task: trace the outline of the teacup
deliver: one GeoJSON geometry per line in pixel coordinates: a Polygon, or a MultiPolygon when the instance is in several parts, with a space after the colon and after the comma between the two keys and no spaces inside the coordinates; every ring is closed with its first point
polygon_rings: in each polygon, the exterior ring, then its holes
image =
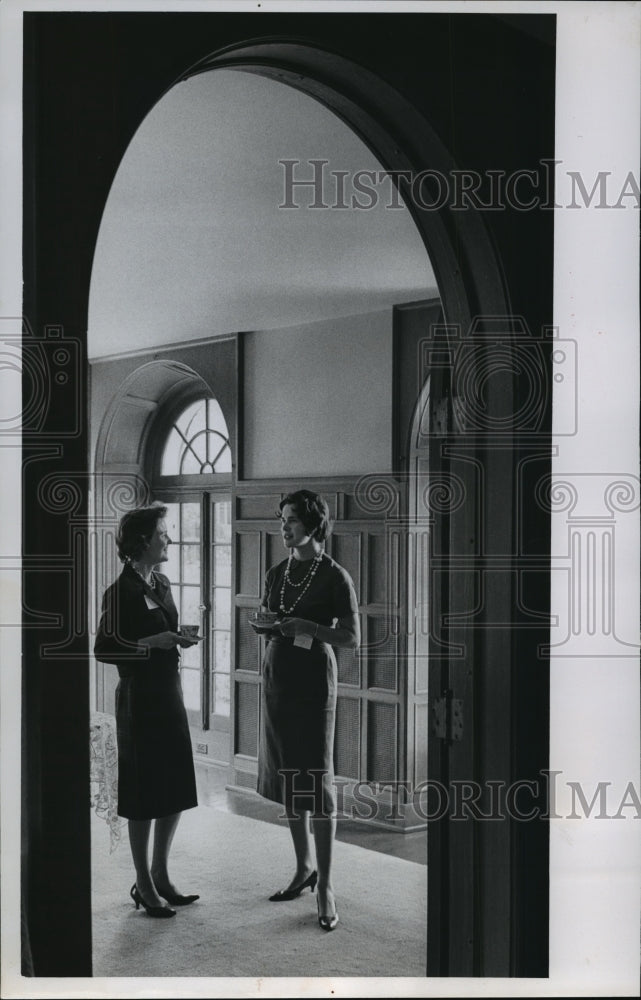
{"type": "Polygon", "coordinates": [[[181,625],[180,633],[184,638],[191,639],[197,639],[199,632],[199,625],[181,625]]]}
{"type": "Polygon", "coordinates": [[[277,612],[261,611],[256,611],[253,616],[253,620],[258,624],[265,625],[269,625],[273,624],[278,620],[279,616],[277,612]]]}

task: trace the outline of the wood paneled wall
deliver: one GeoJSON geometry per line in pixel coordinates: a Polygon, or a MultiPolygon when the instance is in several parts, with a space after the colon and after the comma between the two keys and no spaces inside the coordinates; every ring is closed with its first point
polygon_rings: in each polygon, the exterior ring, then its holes
{"type": "MultiPolygon", "coordinates": [[[[407,658],[407,611],[402,582],[406,569],[407,530],[393,513],[400,509],[401,486],[386,475],[377,481],[386,488],[384,507],[376,511],[371,496],[376,477],[302,482],[298,485],[319,491],[327,499],[335,524],[326,546],[327,553],[348,571],[354,583],[361,617],[362,641],[359,651],[337,650],[338,698],[334,756],[336,777],[342,788],[344,804],[349,807],[361,793],[371,801],[369,820],[403,827],[416,821],[412,813],[390,819],[389,801],[397,802],[396,790],[382,785],[404,781],[414,782],[426,773],[425,736],[414,737],[427,720],[427,692],[415,685],[415,665],[407,658]]],[[[235,541],[234,598],[235,633],[233,782],[240,787],[254,787],[257,768],[261,674],[265,640],[256,636],[247,621],[250,614],[260,606],[265,572],[285,556],[275,515],[280,501],[293,485],[275,481],[238,485],[233,528],[235,541]]]]}

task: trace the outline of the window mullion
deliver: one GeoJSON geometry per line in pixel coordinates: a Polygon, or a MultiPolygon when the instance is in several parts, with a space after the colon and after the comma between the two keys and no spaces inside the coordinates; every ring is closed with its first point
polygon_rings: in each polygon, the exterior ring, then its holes
{"type": "Polygon", "coordinates": [[[212,506],[209,493],[203,492],[201,500],[201,568],[203,616],[203,624],[204,636],[202,647],[201,686],[201,707],[202,727],[204,731],[209,730],[210,725],[211,685],[211,667],[213,654],[211,621],[212,617],[212,606],[211,599],[212,587],[211,572],[212,506]]]}

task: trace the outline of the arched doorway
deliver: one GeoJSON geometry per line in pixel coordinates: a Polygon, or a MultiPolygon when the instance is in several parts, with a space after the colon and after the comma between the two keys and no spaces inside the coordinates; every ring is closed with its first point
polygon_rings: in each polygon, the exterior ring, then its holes
{"type": "MultiPolygon", "coordinates": [[[[106,400],[117,376],[131,382],[160,364],[158,346],[170,365],[194,342],[193,328],[232,333],[237,343],[237,381],[227,379],[226,419],[237,428],[229,485],[232,510],[231,578],[234,608],[231,631],[230,752],[195,732],[194,749],[212,761],[231,763],[229,782],[238,788],[255,789],[261,650],[246,620],[259,602],[266,568],[279,558],[279,537],[273,519],[280,498],[295,479],[327,493],[337,523],[328,549],[351,573],[360,596],[364,641],[360,659],[340,654],[336,766],[348,809],[363,783],[377,806],[355,813],[364,821],[405,829],[417,826],[416,816],[399,817],[387,806],[388,786],[406,782],[410,773],[426,774],[426,688],[419,711],[408,705],[408,686],[396,621],[405,584],[396,585],[395,607],[389,607],[392,581],[400,573],[376,516],[364,512],[354,494],[359,477],[376,469],[394,479],[397,457],[391,443],[395,396],[404,394],[408,373],[394,367],[393,310],[398,302],[437,291],[429,259],[409,213],[402,207],[363,212],[356,234],[346,234],[346,216],[330,211],[309,229],[339,226],[342,239],[328,247],[326,234],[301,243],[298,229],[285,232],[254,195],[251,200],[257,243],[267,230],[271,271],[244,245],[246,274],[243,287],[233,284],[228,271],[222,297],[216,280],[248,232],[239,201],[226,230],[227,253],[212,257],[202,240],[195,242],[201,258],[190,248],[188,227],[197,224],[192,209],[203,189],[189,183],[207,148],[197,144],[193,160],[186,154],[190,132],[183,124],[177,166],[166,172],[157,163],[159,142],[170,160],[177,119],[165,105],[198,116],[203,102],[232,101],[236,123],[243,123],[243,108],[266,91],[272,104],[284,104],[280,117],[304,116],[305,129],[323,135],[327,150],[359,166],[382,167],[350,130],[304,93],[272,80],[212,67],[167,93],[127,152],[106,206],[95,256],[90,305],[89,339],[96,399],[106,400]],[[260,311],[230,314],[229,303],[242,291],[251,303],[255,286],[275,288],[285,301],[276,312],[263,294],[260,311]],[[348,264],[317,280],[313,267],[302,273],[288,256],[287,242],[296,243],[298,258],[330,261],[339,249],[348,264]],[[290,293],[273,263],[280,255],[290,262],[289,280],[295,305],[304,282],[305,319],[285,307],[290,293]],[[139,188],[156,185],[171,206],[172,238],[160,204],[144,199],[139,188]],[[150,341],[156,327],[172,323],[184,336],[170,346],[150,341]],[[107,357],[135,329],[140,347],[134,356],[107,357]],[[146,213],[152,221],[154,239],[138,244],[146,213]],[[183,301],[190,303],[186,322],[168,300],[183,301]],[[160,262],[155,255],[159,234],[167,243],[160,262]],[[190,260],[189,274],[179,268],[182,256],[190,260]],[[137,265],[134,293],[127,277],[137,265]],[[184,207],[188,224],[178,223],[184,207]]],[[[168,479],[161,475],[161,441],[171,410],[190,388],[174,389],[150,412],[144,430],[124,420],[118,426],[95,405],[92,420],[111,421],[115,438],[122,432],[153,497],[192,504],[205,476],[168,479]]],[[[198,207],[216,242],[222,203],[238,196],[227,187],[225,200],[214,191],[211,218],[204,203],[198,207]]],[[[206,702],[217,668],[213,645],[204,648],[202,695],[206,702]]],[[[211,347],[204,337],[189,348],[194,376],[200,372],[211,347]]],[[[273,148],[254,136],[256,172],[273,148]]],[[[205,616],[212,602],[203,557],[201,604],[205,616]]],[[[200,137],[220,127],[213,116],[191,127],[200,137]]],[[[198,514],[205,548],[209,514],[198,514]]],[[[223,157],[208,167],[234,173],[223,157]]],[[[283,148],[290,148],[301,137],[284,133],[283,148]]],[[[254,118],[237,131],[254,135],[254,118]]],[[[97,471],[105,460],[98,445],[97,471]]],[[[257,183],[248,170],[241,180],[257,183]]],[[[276,214],[292,219],[278,204],[276,214]]],[[[208,710],[201,706],[204,727],[208,710]]]]}
{"type": "MultiPolygon", "coordinates": [[[[441,561],[438,574],[422,562],[420,569],[430,579],[429,599],[433,604],[429,635],[412,648],[417,636],[399,634],[397,618],[406,614],[405,536],[400,542],[384,516],[362,525],[363,510],[357,495],[359,478],[373,466],[344,467],[340,476],[327,465],[320,476],[303,464],[305,484],[329,493],[337,525],[331,550],[356,578],[363,621],[364,653],[356,670],[351,662],[340,662],[336,758],[337,774],[351,786],[366,785],[376,805],[371,821],[396,821],[401,783],[424,776],[443,782],[464,781],[478,771],[476,746],[470,738],[485,692],[466,699],[467,727],[461,732],[460,747],[452,745],[450,726],[434,729],[428,756],[428,702],[440,713],[461,702],[470,690],[468,679],[479,650],[468,633],[466,615],[477,604],[474,570],[455,570],[457,554],[467,553],[481,515],[488,520],[481,532],[498,531],[511,538],[510,524],[497,525],[497,512],[483,505],[477,482],[479,463],[487,461],[493,488],[501,491],[506,509],[512,509],[513,463],[505,436],[500,457],[487,456],[487,438],[454,426],[451,376],[439,365],[431,377],[427,437],[431,442],[430,472],[450,481],[454,475],[466,500],[455,513],[445,506],[431,513],[430,543],[441,561]],[[467,453],[453,473],[451,448],[467,453]],[[434,641],[434,622],[449,621],[434,641]],[[415,674],[427,666],[427,680],[415,674]]],[[[510,311],[499,262],[478,214],[430,206],[429,180],[418,189],[413,181],[427,165],[435,176],[444,176],[454,167],[450,156],[424,119],[395,91],[372,74],[333,54],[287,40],[229,48],[202,61],[182,75],[185,82],[231,70],[289,87],[324,106],[362,139],[395,185],[419,235],[436,277],[441,313],[441,347],[452,350],[469,331],[475,315],[506,315],[510,311]],[[393,131],[380,124],[394,120],[393,131]],[[370,112],[374,98],[378,114],[370,112]]],[[[261,579],[276,553],[277,536],[271,520],[290,468],[268,441],[249,452],[240,438],[233,515],[234,590],[231,783],[239,788],[255,788],[260,693],[260,653],[247,625],[248,614],[260,601],[261,579]]],[[[441,871],[444,856],[456,871],[463,866],[468,875],[453,903],[451,885],[435,877],[429,891],[433,933],[438,936],[444,912],[462,912],[464,921],[452,916],[454,936],[473,924],[476,901],[473,887],[480,880],[474,832],[450,839],[450,828],[445,821],[428,841],[431,871],[441,871]]],[[[245,401],[270,398],[273,385],[261,380],[271,361],[254,333],[239,335],[240,381],[245,401]]],[[[408,391],[407,357],[401,362],[404,338],[416,348],[430,340],[431,330],[418,325],[407,338],[398,330],[390,382],[396,402],[408,391]]],[[[509,412],[515,385],[503,374],[485,379],[484,396],[488,414],[509,412]]],[[[384,474],[398,497],[398,510],[406,511],[410,502],[398,434],[384,474]]],[[[484,612],[489,621],[509,621],[513,597],[510,578],[497,579],[484,612]]],[[[449,969],[450,929],[427,949],[433,972],[449,969]]],[[[236,414],[246,437],[262,425],[277,428],[278,418],[267,405],[258,417],[236,414]]],[[[510,661],[512,636],[491,632],[492,654],[499,663],[510,661]]],[[[302,427],[308,412],[285,409],[292,427],[302,427]]],[[[429,375],[433,353],[423,347],[421,370],[429,375]]],[[[390,436],[399,414],[391,413],[390,436]]],[[[506,759],[501,776],[511,769],[506,759]]]]}
{"type": "MultiPolygon", "coordinates": [[[[413,382],[408,373],[408,344],[423,351],[419,368],[430,383],[429,407],[423,415],[422,429],[431,461],[412,452],[409,479],[398,412],[392,412],[389,426],[398,425],[385,477],[397,497],[398,511],[413,510],[414,526],[389,531],[388,513],[368,512],[358,496],[360,477],[373,467],[346,468],[337,476],[328,465],[319,476],[303,465],[305,485],[327,492],[337,525],[329,549],[355,578],[363,622],[364,645],[358,666],[339,656],[339,699],[337,719],[336,768],[349,804],[352,787],[366,785],[375,807],[362,818],[412,829],[413,816],[398,818],[402,784],[410,781],[412,798],[421,779],[464,780],[476,769],[474,746],[463,737],[464,754],[453,752],[450,729],[435,729],[428,756],[428,703],[439,713],[462,700],[475,651],[460,629],[446,627],[435,642],[433,622],[446,618],[450,609],[468,609],[476,599],[470,571],[454,572],[449,557],[464,549],[472,526],[478,523],[480,498],[476,486],[478,441],[454,426],[451,376],[440,365],[431,373],[432,356],[423,343],[431,339],[434,316],[414,324],[410,334],[395,328],[390,388],[397,403],[413,382]],[[457,475],[466,502],[454,518],[447,506],[428,508],[429,476],[449,480],[453,475],[447,449],[453,438],[469,455],[457,475]],[[420,564],[414,563],[414,591],[408,595],[408,545],[417,540],[414,488],[420,481],[423,509],[430,519],[429,550],[423,543],[420,564]],[[405,636],[397,621],[407,615],[408,599],[415,600],[413,631],[405,636]],[[438,575],[429,561],[435,550],[441,562],[438,575]],[[417,638],[416,621],[429,630],[417,638]],[[433,613],[425,615],[426,598],[433,613]]],[[[291,88],[322,105],[364,141],[397,188],[436,274],[441,346],[453,348],[478,314],[504,315],[509,311],[501,271],[480,219],[473,211],[460,218],[448,209],[426,209],[411,180],[427,162],[435,174],[444,174],[454,166],[443,145],[401,96],[371,74],[329,53],[288,42],[241,46],[206,59],[185,73],[183,80],[212,79],[230,70],[291,88]],[[392,135],[368,109],[374,93],[381,113],[398,123],[392,135]]],[[[261,374],[269,371],[269,358],[256,334],[232,332],[238,361],[237,380],[245,405],[230,396],[229,425],[238,427],[230,485],[232,508],[232,592],[229,766],[232,786],[254,789],[260,697],[260,651],[246,624],[249,613],[260,600],[261,579],[278,552],[272,514],[288,485],[288,463],[278,463],[278,450],[255,442],[260,421],[277,426],[269,407],[248,418],[247,401],[270,398],[274,382],[261,384],[261,374]],[[253,452],[246,444],[253,432],[253,452]]],[[[427,947],[432,972],[450,967],[443,955],[454,946],[441,915],[449,911],[456,934],[460,932],[459,907],[466,921],[473,921],[474,905],[466,890],[454,897],[446,879],[434,877],[429,889],[433,943],[427,947]]],[[[456,836],[450,846],[448,824],[427,839],[431,870],[441,872],[443,856],[456,869],[463,860],[471,887],[479,877],[470,838],[456,836]]],[[[504,377],[484,383],[487,412],[509,410],[513,387],[504,377]]],[[[140,439],[140,461],[165,499],[176,499],[158,479],[152,433],[140,439]]],[[[495,587],[487,614],[508,620],[512,594],[508,583],[495,587]]],[[[200,717],[207,716],[215,662],[210,645],[209,660],[201,665],[200,717]]],[[[493,475],[509,506],[513,483],[506,447],[493,475]]],[[[306,410],[284,409],[285,419],[294,427],[304,427],[306,410]]],[[[195,741],[196,748],[223,762],[225,754],[203,738],[195,741]]],[[[209,537],[212,514],[201,507],[200,525],[209,537]]],[[[508,637],[494,641],[499,655],[507,655],[508,637]]],[[[410,408],[421,402],[422,385],[409,400],[410,408]]],[[[199,609],[205,611],[212,603],[206,592],[199,609]]],[[[467,701],[468,722],[478,703],[467,701]]],[[[181,520],[179,500],[175,513],[177,528],[181,520]]],[[[170,358],[178,345],[164,348],[170,358]]],[[[184,503],[195,503],[183,492],[184,503]]],[[[360,411],[353,403],[352,418],[360,411]]]]}
{"type": "MultiPolygon", "coordinates": [[[[523,935],[514,930],[515,950],[508,955],[503,947],[497,950],[478,930],[481,925],[479,919],[481,912],[492,912],[491,906],[486,906],[485,899],[488,880],[482,880],[475,885],[469,880],[470,864],[458,869],[460,875],[456,876],[456,866],[452,862],[450,874],[454,875],[450,885],[445,887],[443,898],[460,900],[465,912],[474,915],[469,926],[468,922],[463,922],[457,930],[456,923],[456,914],[451,910],[442,910],[440,924],[443,929],[446,924],[451,929],[454,941],[438,952],[443,959],[440,970],[445,973],[458,970],[463,974],[471,974],[471,971],[487,971],[488,966],[478,962],[478,954],[489,954],[491,961],[490,969],[520,968],[519,957],[523,935]],[[469,888],[475,899],[470,899],[466,884],[460,885],[469,881],[469,888]],[[457,935],[465,939],[462,944],[456,940],[457,935]],[[470,949],[474,952],[476,958],[470,957],[470,949]],[[474,945],[467,946],[469,941],[475,941],[474,945]],[[483,905],[479,910],[479,899],[483,905]]],[[[447,273],[454,257],[454,268],[451,273],[456,276],[454,281],[450,283],[451,294],[447,295],[447,319],[457,322],[461,316],[480,311],[493,302],[495,307],[490,307],[493,314],[504,312],[501,307],[496,308],[497,295],[483,293],[485,288],[496,289],[497,270],[491,264],[487,270],[487,261],[494,262],[495,258],[491,252],[488,256],[484,251],[487,245],[483,240],[475,242],[474,234],[464,232],[465,226],[460,229],[451,217],[449,227],[444,223],[448,214],[447,210],[441,213],[445,233],[444,242],[449,242],[450,251],[439,252],[436,237],[432,249],[433,258],[442,261],[439,265],[444,284],[448,282],[447,273]],[[457,304],[456,288],[452,285],[463,288],[462,300],[457,304]],[[457,247],[460,253],[455,252],[452,258],[451,247],[457,247]],[[475,249],[479,251],[475,257],[475,249]],[[471,311],[469,303],[473,303],[471,311]],[[463,300],[467,299],[467,306],[463,300]]],[[[373,119],[377,119],[384,108],[389,106],[384,101],[379,103],[377,96],[379,92],[376,87],[371,91],[372,97],[365,93],[367,88],[363,87],[360,91],[354,80],[358,75],[358,69],[346,74],[341,71],[341,66],[338,62],[335,74],[332,68],[332,53],[320,69],[316,54],[319,48],[328,48],[328,39],[312,32],[313,37],[310,45],[298,44],[300,59],[283,59],[282,65],[278,66],[278,57],[271,61],[269,69],[279,68],[285,74],[292,71],[292,66],[301,81],[310,79],[318,83],[321,76],[321,87],[333,90],[341,99],[347,95],[347,100],[371,110],[373,119]]],[[[400,151],[412,167],[419,170],[433,162],[429,153],[425,153],[425,117],[416,113],[416,107],[421,106],[420,86],[408,81],[407,87],[399,83],[409,96],[408,100],[410,107],[414,112],[413,122],[415,127],[409,127],[407,118],[398,127],[390,124],[384,130],[383,141],[394,140],[388,145],[400,151]]],[[[159,72],[154,61],[157,57],[157,51],[152,54],[140,57],[150,72],[145,93],[139,102],[135,102],[130,94],[123,97],[123,104],[127,104],[128,124],[140,119],[141,115],[167,87],[168,71],[159,72]]],[[[83,236],[74,252],[81,265],[80,269],[74,272],[73,284],[67,274],[67,291],[71,293],[76,285],[74,304],[74,318],[78,320],[78,329],[83,331],[86,314],[86,282],[91,254],[93,235],[93,230],[88,238],[83,236]]],[[[126,128],[120,135],[113,137],[112,150],[113,155],[107,164],[99,167],[101,180],[95,186],[96,190],[92,189],[91,196],[94,200],[89,228],[91,229],[94,217],[102,208],[104,191],[111,181],[114,166],[122,152],[122,144],[127,134],[126,128]]],[[[494,942],[498,941],[503,942],[509,940],[513,932],[510,928],[515,927],[513,917],[515,910],[504,904],[506,899],[510,897],[513,866],[500,884],[502,904],[499,911],[502,931],[497,931],[497,922],[488,920],[486,927],[492,926],[491,936],[494,942]]],[[[172,67],[177,64],[192,65],[194,56],[206,49],[202,42],[188,46],[184,45],[184,39],[178,42],[173,38],[166,42],[165,54],[170,50],[175,57],[171,63],[172,67]],[[180,54],[175,56],[174,43],[179,47],[180,54]]],[[[64,282],[59,283],[53,296],[51,287],[46,288],[37,295],[38,309],[46,311],[46,303],[52,301],[58,304],[60,295],[64,296],[64,282]]],[[[225,57],[239,47],[239,40],[247,37],[247,31],[232,29],[221,33],[229,47],[225,49],[225,57]]],[[[345,51],[354,55],[353,62],[348,60],[353,67],[359,67],[359,46],[352,37],[345,45],[345,51]]],[[[519,680],[514,676],[502,692],[504,702],[510,703],[512,679],[517,688],[519,680]]],[[[392,79],[398,76],[393,67],[383,59],[385,67],[382,74],[392,79]]],[[[137,64],[135,70],[129,74],[134,88],[141,79],[140,68],[137,64]]],[[[496,598],[498,602],[498,614],[509,602],[505,594],[497,594],[496,598]]],[[[501,745],[497,752],[501,758],[507,760],[510,752],[506,745],[501,745]]],[[[475,856],[484,858],[487,842],[483,841],[476,845],[481,852],[475,856]]],[[[79,460],[73,467],[81,467],[84,460],[82,450],[83,441],[79,443],[79,460]]],[[[441,63],[448,61],[437,51],[434,56],[441,71],[441,63]]],[[[60,968],[64,953],[60,952],[57,956],[53,968],[60,968]]],[[[33,292],[27,283],[28,292],[27,299],[28,309],[32,304],[33,292]]],[[[375,145],[375,138],[364,125],[362,134],[367,134],[375,145]]],[[[549,99],[550,87],[541,89],[542,101],[545,94],[549,99]]],[[[515,268],[524,281],[525,266],[515,268]]],[[[90,173],[80,171],[79,176],[85,178],[90,173]]],[[[490,700],[486,707],[490,713],[493,707],[490,700]]],[[[373,64],[375,59],[370,52],[369,63],[373,64]]],[[[393,122],[395,116],[389,115],[386,121],[393,122]]],[[[73,673],[73,682],[77,683],[77,672],[73,673]]],[[[32,53],[31,70],[33,72],[34,58],[32,53]]],[[[456,537],[453,537],[453,548],[456,549],[456,537]]],[[[502,474],[509,480],[507,469],[502,474]]],[[[502,114],[503,106],[499,100],[498,104],[502,114]]],[[[432,929],[437,927],[436,921],[432,921],[432,929]]],[[[55,198],[51,199],[49,207],[55,203],[55,198]]],[[[39,321],[43,318],[36,309],[39,321]]],[[[512,851],[509,856],[513,858],[516,852],[512,851]]],[[[432,213],[432,219],[436,220],[436,213],[432,213]]],[[[507,533],[510,529],[508,525],[504,525],[507,533]]],[[[521,886],[516,885],[516,890],[520,892],[521,886]]],[[[531,134],[536,134],[536,129],[531,129],[531,134]]],[[[511,482],[506,482],[509,492],[511,482]]],[[[296,27],[292,25],[292,32],[296,32],[296,27]]],[[[64,163],[64,157],[60,157],[60,163],[64,163]]],[[[34,256],[39,258],[40,249],[34,256]]],[[[44,690],[48,685],[43,681],[44,690]]],[[[527,76],[524,69],[523,80],[527,76]]],[[[44,266],[39,273],[44,274],[44,266]]],[[[380,51],[385,52],[384,44],[380,51]]],[[[391,158],[385,162],[393,163],[391,158]]],[[[90,187],[87,180],[87,192],[90,187]]],[[[494,887],[490,886],[490,895],[494,887]]],[[[518,899],[515,906],[518,911],[518,899]]],[[[488,609],[488,617],[492,609],[488,609]]],[[[436,954],[432,948],[432,955],[436,954]]],[[[540,963],[537,968],[542,969],[540,963]]],[[[534,86],[538,86],[535,80],[534,86]]],[[[364,61],[368,62],[367,56],[364,61]]]]}

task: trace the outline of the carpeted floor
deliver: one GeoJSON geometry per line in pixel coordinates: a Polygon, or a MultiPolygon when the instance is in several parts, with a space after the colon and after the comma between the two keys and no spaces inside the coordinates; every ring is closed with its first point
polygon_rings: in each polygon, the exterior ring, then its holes
{"type": "Polygon", "coordinates": [[[94,816],[92,830],[93,949],[95,977],[351,977],[424,976],[426,960],[426,867],[338,841],[335,846],[334,878],[340,923],[333,933],[322,932],[316,920],[316,896],[307,891],[294,902],[271,904],[266,897],[289,881],[293,870],[293,855],[287,828],[202,806],[184,814],[172,851],[172,877],[182,892],[200,891],[201,899],[169,920],[150,919],[142,909],[136,911],[128,893],[134,878],[125,828],[119,846],[110,854],[107,826],[94,816]]]}

